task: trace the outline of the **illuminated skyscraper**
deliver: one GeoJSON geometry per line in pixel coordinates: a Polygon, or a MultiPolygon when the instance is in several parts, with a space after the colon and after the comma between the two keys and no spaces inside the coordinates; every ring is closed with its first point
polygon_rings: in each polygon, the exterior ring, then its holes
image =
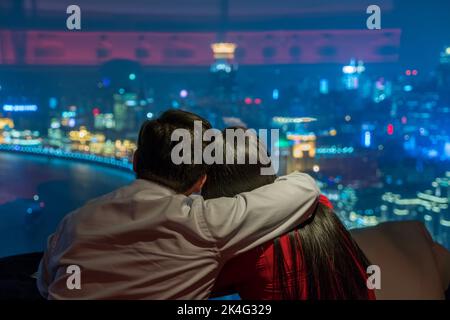
{"type": "Polygon", "coordinates": [[[99,114],[94,116],[94,128],[100,130],[108,129],[112,129],[115,128],[115,124],[114,115],[111,113],[101,113],[99,114]]]}
{"type": "Polygon", "coordinates": [[[224,110],[229,109],[231,103],[236,100],[235,93],[236,88],[235,79],[237,68],[237,66],[234,61],[237,44],[226,41],[226,35],[228,27],[228,20],[229,4],[228,0],[221,0],[220,19],[220,27],[217,33],[217,42],[210,45],[214,56],[214,63],[211,65],[210,70],[212,77],[212,92],[214,99],[219,102],[219,105],[223,104],[224,110]]]}
{"type": "Polygon", "coordinates": [[[343,74],[343,78],[342,79],[344,86],[347,90],[355,90],[359,88],[359,83],[361,74],[365,71],[365,67],[363,61],[360,61],[356,62],[353,58],[348,65],[344,66],[342,70],[343,74]]]}
{"type": "Polygon", "coordinates": [[[114,113],[115,127],[116,131],[122,132],[123,131],[134,131],[137,125],[135,114],[135,109],[138,104],[137,94],[131,93],[119,92],[119,94],[114,94],[114,104],[113,109],[114,113]]]}
{"type": "Polygon", "coordinates": [[[237,67],[234,63],[234,54],[236,47],[235,43],[219,42],[211,45],[215,61],[211,66],[210,70],[212,77],[213,93],[216,99],[220,101],[233,101],[233,93],[235,90],[235,78],[237,67]]]}
{"type": "Polygon", "coordinates": [[[211,49],[212,49],[215,61],[211,66],[211,72],[215,72],[224,71],[229,73],[233,70],[235,66],[233,60],[234,62],[234,56],[237,45],[233,43],[221,42],[211,44],[211,49]]]}
{"type": "Polygon", "coordinates": [[[440,63],[443,64],[450,64],[450,46],[448,46],[441,52],[440,63]]]}
{"type": "Polygon", "coordinates": [[[281,157],[286,159],[281,159],[281,162],[286,164],[286,169],[282,171],[288,173],[298,170],[301,171],[313,171],[318,172],[320,169],[315,160],[316,152],[316,136],[313,132],[309,132],[304,126],[305,124],[316,121],[317,119],[309,117],[274,117],[272,120],[274,126],[281,126],[283,135],[288,146],[283,148],[290,151],[281,154],[281,157]]]}
{"type": "Polygon", "coordinates": [[[403,220],[418,220],[423,222],[434,239],[448,248],[450,245],[450,212],[449,208],[450,196],[449,186],[450,182],[450,172],[446,172],[446,177],[435,179],[432,184],[432,188],[423,192],[418,192],[416,198],[402,198],[400,194],[386,193],[382,196],[383,204],[381,208],[383,218],[390,221],[403,220]]]}
{"type": "Polygon", "coordinates": [[[443,91],[448,93],[448,89],[450,86],[450,46],[447,46],[441,53],[440,60],[440,64],[438,68],[438,85],[443,91]]]}

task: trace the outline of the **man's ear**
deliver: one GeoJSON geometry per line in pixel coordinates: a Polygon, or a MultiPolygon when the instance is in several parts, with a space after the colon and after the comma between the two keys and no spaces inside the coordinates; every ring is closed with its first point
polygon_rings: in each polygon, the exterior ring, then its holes
{"type": "Polygon", "coordinates": [[[190,193],[199,193],[201,190],[207,179],[207,175],[205,174],[206,175],[201,176],[193,186],[190,191],[190,193]]]}

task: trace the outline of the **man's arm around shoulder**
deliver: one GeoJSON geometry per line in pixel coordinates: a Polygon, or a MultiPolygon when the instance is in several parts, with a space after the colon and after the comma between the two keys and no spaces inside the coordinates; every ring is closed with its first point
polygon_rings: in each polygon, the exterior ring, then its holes
{"type": "Polygon", "coordinates": [[[240,194],[233,198],[221,198],[204,201],[204,217],[208,228],[215,239],[222,254],[230,257],[249,250],[267,241],[275,238],[291,230],[307,218],[315,208],[320,192],[313,178],[306,174],[297,172],[278,178],[274,183],[261,187],[250,192],[240,194]]]}

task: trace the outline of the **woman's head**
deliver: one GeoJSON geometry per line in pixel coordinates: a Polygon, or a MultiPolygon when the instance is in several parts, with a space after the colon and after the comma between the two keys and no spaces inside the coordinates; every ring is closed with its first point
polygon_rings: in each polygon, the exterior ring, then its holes
{"type": "MultiPolygon", "coordinates": [[[[289,240],[288,252],[280,243],[280,238],[274,239],[274,269],[273,282],[278,285],[274,289],[280,292],[283,299],[368,299],[370,294],[367,289],[365,271],[369,263],[367,259],[338,218],[326,204],[322,202],[316,206],[313,216],[300,226],[288,234],[289,240]],[[285,282],[294,273],[296,279],[303,279],[301,283],[296,282],[288,286],[285,282]],[[287,261],[291,261],[290,265],[287,261]]],[[[255,164],[238,164],[235,160],[234,164],[214,164],[209,168],[207,181],[202,190],[202,195],[207,199],[221,197],[232,197],[240,193],[249,191],[274,182],[276,175],[261,175],[261,169],[265,166],[259,161],[255,164]]],[[[250,139],[250,143],[245,145],[245,152],[246,160],[250,157],[251,153],[265,151],[255,147],[255,140],[250,139]]],[[[240,146],[235,145],[224,146],[224,152],[231,152],[228,148],[232,148],[236,151],[240,146]]],[[[234,152],[235,158],[238,152],[234,152]]]]}
{"type": "MultiPolygon", "coordinates": [[[[227,143],[226,138],[222,139],[225,159],[227,154],[233,159],[233,163],[217,164],[213,164],[209,166],[207,179],[202,189],[202,195],[207,199],[221,197],[233,197],[237,194],[247,192],[273,182],[276,178],[275,174],[267,175],[261,174],[261,169],[270,167],[270,163],[265,146],[253,133],[247,131],[244,145],[240,144],[235,140],[231,143],[227,143]],[[245,155],[245,163],[241,164],[238,163],[239,151],[245,155]],[[257,154],[259,157],[254,157],[257,161],[253,164],[249,159],[257,154]],[[263,164],[268,162],[269,164],[263,164]]],[[[236,127],[232,127],[227,130],[245,130],[244,128],[236,127]]],[[[226,135],[226,129],[222,133],[226,135]]]]}

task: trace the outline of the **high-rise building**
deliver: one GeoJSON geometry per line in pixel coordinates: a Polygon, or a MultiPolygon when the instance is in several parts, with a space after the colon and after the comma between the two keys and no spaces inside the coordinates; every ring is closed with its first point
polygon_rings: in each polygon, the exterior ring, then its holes
{"type": "Polygon", "coordinates": [[[119,132],[127,131],[131,131],[135,130],[137,126],[134,108],[138,105],[138,99],[137,94],[131,93],[119,92],[119,94],[114,94],[114,103],[113,107],[115,124],[115,130],[119,132]]]}
{"type": "Polygon", "coordinates": [[[437,72],[438,80],[438,85],[442,90],[448,94],[448,89],[450,86],[450,46],[447,46],[441,53],[440,60],[440,64],[438,68],[438,74],[437,72]]]}
{"type": "Polygon", "coordinates": [[[101,113],[99,114],[94,116],[94,128],[99,130],[110,129],[114,129],[115,127],[115,123],[114,114],[110,113],[101,113]]]}
{"type": "Polygon", "coordinates": [[[448,46],[441,52],[440,61],[441,64],[450,64],[450,46],[448,46]]]}
{"type": "Polygon", "coordinates": [[[272,124],[277,127],[281,127],[283,137],[286,144],[282,149],[289,152],[281,152],[281,157],[280,162],[284,164],[286,169],[282,168],[282,172],[290,173],[297,170],[302,171],[317,171],[320,169],[315,161],[316,151],[316,134],[305,129],[305,124],[316,121],[317,119],[310,117],[274,117],[272,120],[272,124]]]}
{"type": "Polygon", "coordinates": [[[342,80],[344,85],[345,89],[350,90],[357,90],[359,87],[360,78],[361,74],[365,71],[365,67],[363,61],[361,61],[361,60],[357,62],[353,59],[352,59],[349,64],[350,65],[347,65],[342,68],[343,76],[342,80]]]}
{"type": "Polygon", "coordinates": [[[389,192],[383,194],[382,199],[383,204],[381,207],[382,215],[385,219],[390,221],[407,220],[418,220],[423,222],[434,239],[448,248],[450,245],[450,212],[449,208],[450,196],[450,172],[446,172],[446,177],[436,178],[432,184],[432,188],[423,192],[418,192],[416,197],[412,198],[404,198],[400,195],[389,192]]]}
{"type": "Polygon", "coordinates": [[[237,46],[233,43],[225,42],[218,42],[211,45],[214,57],[214,63],[211,65],[210,70],[212,78],[212,93],[215,99],[224,102],[232,102],[234,99],[235,85],[236,87],[235,79],[237,70],[237,66],[234,62],[234,54],[237,46]]]}

